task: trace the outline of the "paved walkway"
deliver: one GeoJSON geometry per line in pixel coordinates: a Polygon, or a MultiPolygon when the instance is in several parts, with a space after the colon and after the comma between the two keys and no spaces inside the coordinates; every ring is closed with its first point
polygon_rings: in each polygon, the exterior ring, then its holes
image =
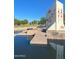
{"type": "Polygon", "coordinates": [[[36,34],[31,41],[30,44],[43,44],[47,45],[47,38],[45,37],[45,33],[41,32],[42,31],[37,31],[36,34]]]}

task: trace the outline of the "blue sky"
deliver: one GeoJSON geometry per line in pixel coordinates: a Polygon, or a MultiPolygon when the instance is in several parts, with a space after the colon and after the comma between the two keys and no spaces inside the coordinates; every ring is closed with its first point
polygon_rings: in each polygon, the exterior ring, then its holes
{"type": "MultiPolygon", "coordinates": [[[[52,5],[53,5],[54,1],[55,0],[14,0],[14,16],[19,19],[22,20],[23,19],[27,19],[29,22],[33,20],[38,20],[42,17],[46,16],[47,12],[52,5]]],[[[61,1],[64,5],[64,0],[60,0],[60,3],[61,1]]]]}

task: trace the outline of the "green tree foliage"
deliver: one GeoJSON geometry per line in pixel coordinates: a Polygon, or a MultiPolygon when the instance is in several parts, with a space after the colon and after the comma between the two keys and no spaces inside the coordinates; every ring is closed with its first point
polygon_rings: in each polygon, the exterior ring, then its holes
{"type": "Polygon", "coordinates": [[[18,19],[14,18],[14,24],[16,25],[20,25],[21,23],[18,19]]]}
{"type": "Polygon", "coordinates": [[[28,24],[28,20],[26,19],[20,21],[22,25],[23,24],[28,24]]]}
{"type": "Polygon", "coordinates": [[[43,16],[40,20],[39,22],[38,20],[38,24],[42,24],[40,25],[46,24],[46,20],[43,16]]]}
{"type": "Polygon", "coordinates": [[[26,19],[24,19],[24,21],[27,25],[28,24],[28,20],[26,19]]]}
{"type": "Polygon", "coordinates": [[[39,22],[35,20],[34,20],[29,24],[37,24],[39,22]]]}
{"type": "Polygon", "coordinates": [[[29,23],[27,19],[21,20],[20,20],[16,18],[14,18],[14,24],[16,25],[29,24],[33,25],[37,24],[42,25],[46,24],[46,20],[45,17],[41,17],[43,18],[39,18],[41,19],[37,21],[38,20],[33,20],[33,21],[29,23]]]}
{"type": "Polygon", "coordinates": [[[27,19],[21,20],[20,20],[16,18],[14,18],[14,25],[19,25],[24,24],[28,24],[28,20],[27,19]]]}

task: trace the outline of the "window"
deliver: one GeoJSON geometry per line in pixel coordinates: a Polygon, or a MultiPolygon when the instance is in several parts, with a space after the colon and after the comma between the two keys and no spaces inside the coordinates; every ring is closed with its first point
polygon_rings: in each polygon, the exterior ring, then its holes
{"type": "Polygon", "coordinates": [[[59,14],[59,9],[58,12],[59,14]]]}

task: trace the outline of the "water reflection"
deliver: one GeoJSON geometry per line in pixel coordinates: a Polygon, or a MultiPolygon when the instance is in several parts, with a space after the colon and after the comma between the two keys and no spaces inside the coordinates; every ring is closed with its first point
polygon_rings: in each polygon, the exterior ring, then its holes
{"type": "Polygon", "coordinates": [[[30,46],[30,42],[29,44],[30,40],[28,40],[27,36],[22,35],[18,35],[16,36],[15,36],[14,49],[15,59],[49,59],[49,55],[48,46],[45,45],[45,46],[31,45],[30,46]]]}

